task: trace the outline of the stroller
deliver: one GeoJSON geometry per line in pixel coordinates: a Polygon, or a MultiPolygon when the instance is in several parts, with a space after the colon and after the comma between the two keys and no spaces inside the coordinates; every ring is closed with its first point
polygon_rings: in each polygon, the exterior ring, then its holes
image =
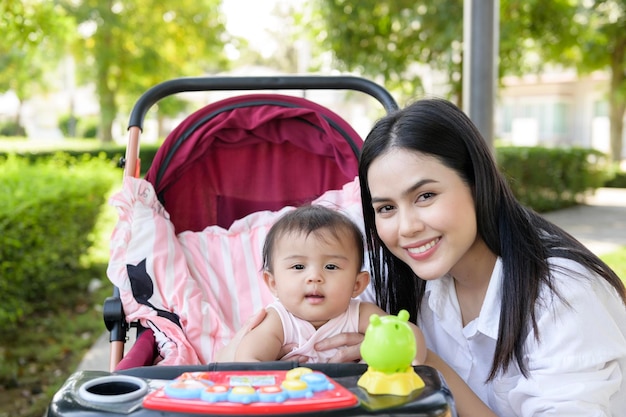
{"type": "MultiPolygon", "coordinates": [[[[147,91],[137,102],[130,116],[128,148],[124,160],[125,170],[124,189],[113,203],[123,215],[112,237],[112,259],[107,273],[115,285],[114,292],[104,303],[104,318],[111,340],[110,374],[99,378],[123,378],[112,381],[94,382],[98,375],[82,374],[71,378],[57,395],[53,415],[64,415],[63,410],[94,408],[101,398],[114,398],[134,392],[138,397],[112,405],[98,405],[94,409],[130,414],[147,394],[140,381],[172,380],[200,372],[284,372],[299,367],[299,363],[219,364],[211,361],[217,347],[225,344],[250,315],[272,300],[269,293],[260,282],[260,256],[263,238],[275,218],[290,208],[312,202],[341,208],[358,223],[362,224],[357,177],[359,152],[363,142],[354,129],[336,113],[305,98],[274,93],[245,94],[211,103],[192,114],[170,133],[157,153],[143,181],[139,177],[139,138],[146,112],[163,97],[187,91],[294,90],[354,90],[375,98],[388,113],[398,109],[395,101],[385,88],[365,79],[351,76],[285,76],[277,77],[207,77],[174,79],[160,84],[147,91]],[[130,327],[137,327],[137,340],[124,356],[124,345],[130,327]],[[68,392],[86,391],[90,391],[67,401],[68,392]],[[89,396],[95,383],[95,398],[89,396]],[[111,277],[124,276],[118,281],[111,277]]],[[[411,397],[400,400],[373,398],[362,393],[345,395],[345,400],[360,397],[359,402],[335,411],[323,407],[319,398],[295,408],[263,407],[261,414],[309,413],[313,411],[341,415],[365,415],[396,407],[398,415],[456,416],[451,395],[435,369],[419,367],[427,388],[411,397]]],[[[353,390],[366,364],[307,365],[353,390]]],[[[194,408],[171,398],[146,405],[151,409],[181,413],[247,414],[252,410],[194,408]]]]}

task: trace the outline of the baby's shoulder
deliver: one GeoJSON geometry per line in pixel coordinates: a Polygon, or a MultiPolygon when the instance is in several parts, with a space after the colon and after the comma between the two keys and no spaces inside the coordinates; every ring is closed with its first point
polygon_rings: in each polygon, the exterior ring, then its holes
{"type": "Polygon", "coordinates": [[[360,301],[360,302],[358,306],[359,310],[359,314],[362,316],[365,315],[369,318],[372,314],[384,315],[388,315],[388,313],[386,312],[377,305],[375,304],[370,302],[360,301]]]}

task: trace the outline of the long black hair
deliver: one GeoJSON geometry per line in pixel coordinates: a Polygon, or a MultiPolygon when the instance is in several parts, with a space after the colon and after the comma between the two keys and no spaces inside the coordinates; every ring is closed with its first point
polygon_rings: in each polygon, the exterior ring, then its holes
{"type": "Polygon", "coordinates": [[[359,174],[367,246],[370,251],[370,267],[376,290],[377,302],[393,313],[405,308],[417,322],[426,283],[403,262],[394,256],[382,242],[377,233],[368,182],[368,171],[372,162],[392,148],[398,148],[433,156],[446,166],[455,171],[471,190],[475,207],[478,234],[493,253],[502,259],[503,275],[499,331],[493,363],[488,379],[493,379],[500,370],[506,371],[512,361],[516,362],[523,375],[527,376],[527,366],[522,362],[524,341],[532,328],[538,337],[535,306],[543,285],[547,286],[558,296],[551,281],[549,257],[561,257],[574,260],[605,279],[617,290],[626,305],[626,292],[624,285],[614,271],[572,236],[522,204],[515,198],[505,178],[499,170],[490,148],[473,123],[457,106],[443,99],[431,98],[419,100],[379,120],[366,138],[360,157],[359,174]]]}

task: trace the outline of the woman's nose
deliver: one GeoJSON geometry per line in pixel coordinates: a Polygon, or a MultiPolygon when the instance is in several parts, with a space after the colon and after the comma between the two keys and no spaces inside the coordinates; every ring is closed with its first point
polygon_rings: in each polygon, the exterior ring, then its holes
{"type": "Polygon", "coordinates": [[[412,236],[416,233],[422,231],[424,228],[424,224],[417,210],[401,210],[398,214],[399,222],[398,227],[400,235],[407,236],[412,236]]]}

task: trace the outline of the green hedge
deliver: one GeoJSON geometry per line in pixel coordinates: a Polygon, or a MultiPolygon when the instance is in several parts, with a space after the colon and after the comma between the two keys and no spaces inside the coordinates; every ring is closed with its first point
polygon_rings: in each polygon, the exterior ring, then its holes
{"type": "Polygon", "coordinates": [[[543,212],[560,209],[581,203],[586,195],[603,186],[610,177],[610,162],[605,154],[595,150],[584,148],[509,147],[497,147],[496,156],[500,168],[507,177],[517,198],[523,203],[539,212],[543,212]]]}
{"type": "Polygon", "coordinates": [[[99,213],[113,185],[121,178],[118,171],[104,155],[97,157],[85,155],[78,158],[63,154],[57,154],[37,162],[11,155],[0,159],[0,262],[0,328],[16,323],[22,316],[33,311],[46,308],[48,302],[58,304],[65,292],[83,288],[87,283],[76,282],[73,275],[80,266],[81,256],[91,244],[92,232],[99,213]]]}
{"type": "MultiPolygon", "coordinates": [[[[0,151],[0,158],[10,155],[16,155],[25,159],[32,163],[43,160],[55,158],[60,153],[79,159],[87,156],[89,157],[110,160],[113,164],[118,165],[121,158],[125,155],[126,147],[119,145],[113,146],[109,145],[89,150],[58,149],[53,151],[28,151],[6,152],[0,151]]],[[[146,173],[154,158],[160,146],[153,144],[142,144],[140,149],[141,165],[141,171],[142,177],[146,173]]]]}
{"type": "Polygon", "coordinates": [[[626,172],[621,171],[617,171],[612,177],[604,184],[605,187],[618,188],[626,188],[626,172]]]}

